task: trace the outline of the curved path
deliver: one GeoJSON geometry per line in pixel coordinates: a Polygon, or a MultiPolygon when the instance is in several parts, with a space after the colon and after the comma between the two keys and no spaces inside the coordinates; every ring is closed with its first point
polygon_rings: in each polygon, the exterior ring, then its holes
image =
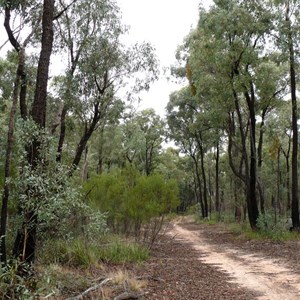
{"type": "Polygon", "coordinates": [[[175,223],[169,234],[173,236],[176,240],[190,244],[199,254],[199,258],[202,262],[213,265],[232,276],[232,281],[242,287],[258,292],[260,296],[256,299],[263,300],[295,300],[300,299],[300,276],[292,271],[285,265],[276,261],[263,256],[260,254],[255,255],[247,253],[241,250],[226,248],[221,245],[217,245],[210,244],[208,240],[201,236],[201,231],[192,231],[180,226],[180,223],[175,223]]]}

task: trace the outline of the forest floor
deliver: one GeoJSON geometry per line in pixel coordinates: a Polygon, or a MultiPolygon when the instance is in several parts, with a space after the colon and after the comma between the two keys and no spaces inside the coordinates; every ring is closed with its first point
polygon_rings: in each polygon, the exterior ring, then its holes
{"type": "Polygon", "coordinates": [[[288,241],[250,240],[243,234],[232,231],[225,225],[221,223],[212,225],[206,224],[197,224],[189,218],[183,217],[171,223],[166,233],[162,235],[151,251],[151,258],[140,265],[125,265],[121,267],[123,271],[127,272],[139,280],[145,281],[146,285],[135,296],[129,297],[125,294],[123,298],[124,287],[118,291],[112,286],[111,297],[95,297],[86,299],[115,299],[168,300],[250,300],[254,299],[263,300],[292,300],[300,299],[300,240],[288,241]],[[121,294],[120,298],[115,297],[121,294]]]}
{"type": "Polygon", "coordinates": [[[209,225],[205,224],[196,224],[184,218],[172,224],[167,234],[154,247],[152,251],[152,259],[135,271],[140,277],[148,278],[148,284],[142,299],[167,300],[215,299],[220,300],[248,300],[252,299],[267,300],[283,300],[300,299],[300,241],[293,241],[277,242],[269,240],[247,240],[243,235],[239,235],[227,229],[224,224],[209,225]]]}

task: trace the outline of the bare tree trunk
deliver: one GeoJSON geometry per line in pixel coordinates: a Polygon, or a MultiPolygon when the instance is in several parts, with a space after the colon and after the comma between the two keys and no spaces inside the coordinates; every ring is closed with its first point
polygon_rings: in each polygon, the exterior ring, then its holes
{"type": "Polygon", "coordinates": [[[254,92],[249,95],[246,91],[245,95],[247,102],[249,111],[250,123],[250,159],[249,178],[249,182],[247,188],[248,215],[251,227],[254,231],[256,229],[257,221],[259,214],[257,203],[256,192],[257,173],[256,168],[256,123],[254,105],[254,92]]]}
{"type": "Polygon", "coordinates": [[[287,192],[286,197],[287,195],[286,202],[286,210],[289,211],[290,211],[291,207],[291,199],[290,182],[290,161],[289,163],[291,145],[291,137],[289,134],[289,139],[287,152],[286,150],[285,152],[283,148],[281,148],[283,154],[285,158],[286,164],[286,188],[287,192]]]}
{"type": "Polygon", "coordinates": [[[88,126],[86,125],[85,131],[77,147],[75,156],[73,160],[72,166],[73,166],[72,170],[69,175],[72,175],[74,170],[77,168],[80,162],[83,153],[86,147],[88,141],[92,135],[95,130],[98,123],[100,119],[101,113],[100,115],[99,107],[100,103],[98,102],[94,104],[94,113],[92,121],[90,125],[88,126]]]}
{"type": "Polygon", "coordinates": [[[6,263],[6,237],[7,215],[7,211],[10,192],[10,188],[11,166],[14,136],[15,117],[17,109],[18,98],[18,94],[20,98],[20,103],[21,115],[23,119],[27,119],[27,112],[26,99],[27,87],[25,67],[25,49],[36,28],[32,31],[24,41],[22,47],[15,37],[10,25],[11,11],[11,3],[7,3],[5,10],[5,17],[4,26],[8,35],[11,44],[18,54],[18,66],[14,86],[12,104],[9,120],[8,129],[6,151],[6,156],[4,176],[4,186],[2,196],[1,218],[0,227],[0,256],[1,262],[4,266],[6,263]],[[19,94],[19,88],[21,93],[19,94]]]}
{"type": "Polygon", "coordinates": [[[65,137],[66,127],[65,120],[67,112],[67,110],[66,105],[64,105],[61,113],[60,124],[60,133],[58,145],[56,160],[59,163],[61,163],[62,157],[62,151],[65,137]]]}
{"type": "Polygon", "coordinates": [[[14,133],[15,117],[17,109],[18,97],[20,81],[20,69],[18,68],[14,85],[12,104],[9,120],[7,137],[6,154],[5,168],[4,177],[4,186],[2,196],[1,220],[0,229],[0,251],[1,263],[6,266],[6,235],[7,217],[7,213],[8,203],[10,191],[10,186],[11,168],[12,152],[14,137],[14,133]]]}
{"type": "Polygon", "coordinates": [[[292,108],[292,130],[293,134],[292,147],[292,189],[291,214],[293,226],[294,229],[298,229],[300,227],[299,212],[299,207],[298,184],[298,127],[297,123],[298,119],[297,105],[296,88],[295,60],[294,48],[293,41],[292,33],[291,22],[289,14],[290,13],[289,0],[286,0],[286,19],[288,36],[289,56],[290,77],[292,108]]]}
{"type": "Polygon", "coordinates": [[[215,160],[216,161],[215,170],[215,202],[215,208],[218,213],[220,211],[220,207],[219,184],[219,154],[220,150],[219,147],[219,143],[217,143],[217,148],[215,160]]]}
{"type": "Polygon", "coordinates": [[[196,196],[200,204],[201,208],[202,217],[205,218],[205,210],[202,195],[201,178],[200,178],[198,162],[196,157],[192,156],[193,161],[194,159],[195,167],[195,176],[196,174],[195,181],[195,190],[196,196]]]}
{"type": "MultiPolygon", "coordinates": [[[[42,40],[41,49],[38,66],[34,100],[32,105],[31,116],[40,129],[44,129],[46,121],[46,104],[48,79],[50,60],[53,44],[53,26],[54,4],[54,0],[44,0],[43,7],[42,30],[42,40]]],[[[15,240],[14,255],[22,260],[21,261],[33,262],[35,257],[37,225],[37,212],[33,209],[29,211],[22,211],[25,221],[15,240]]],[[[40,162],[41,157],[40,154],[40,141],[34,140],[32,143],[31,147],[28,147],[28,162],[34,170],[40,162]]],[[[29,185],[28,189],[33,189],[29,185]]],[[[38,198],[39,194],[34,196],[38,198]]]]}
{"type": "Polygon", "coordinates": [[[207,187],[206,174],[204,164],[204,154],[203,147],[201,144],[200,148],[201,164],[201,170],[203,182],[203,194],[204,210],[205,214],[204,217],[207,218],[208,216],[208,206],[207,191],[207,187]]]}

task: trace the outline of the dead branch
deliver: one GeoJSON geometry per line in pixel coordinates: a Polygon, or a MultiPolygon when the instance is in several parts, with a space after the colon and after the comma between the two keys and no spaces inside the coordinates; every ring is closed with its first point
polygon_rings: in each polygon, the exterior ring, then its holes
{"type": "MultiPolygon", "coordinates": [[[[106,278],[98,284],[93,286],[89,288],[85,291],[78,295],[74,297],[67,298],[66,300],[81,300],[85,298],[83,297],[94,291],[103,287],[103,285],[107,284],[108,282],[112,281],[112,278],[106,278]]],[[[135,299],[137,298],[132,298],[135,299]]],[[[128,297],[127,299],[129,299],[128,297]]]]}

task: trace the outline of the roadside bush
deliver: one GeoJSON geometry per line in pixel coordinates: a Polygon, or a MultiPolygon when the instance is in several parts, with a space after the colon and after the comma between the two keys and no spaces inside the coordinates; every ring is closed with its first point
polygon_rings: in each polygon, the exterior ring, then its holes
{"type": "Polygon", "coordinates": [[[165,181],[162,176],[156,174],[149,176],[140,175],[137,171],[130,167],[122,170],[116,170],[111,173],[93,177],[84,185],[84,192],[90,204],[94,207],[101,211],[105,211],[107,214],[108,225],[114,232],[127,234],[133,234],[139,241],[142,237],[147,238],[147,242],[151,244],[161,228],[165,215],[175,210],[179,202],[178,198],[179,192],[176,182],[172,180],[165,181]]]}
{"type": "Polygon", "coordinates": [[[286,223],[284,219],[282,218],[281,218],[275,222],[275,217],[271,213],[267,212],[264,214],[260,214],[258,219],[257,222],[257,226],[261,232],[267,233],[270,232],[282,232],[287,231],[286,227],[286,223]]]}

